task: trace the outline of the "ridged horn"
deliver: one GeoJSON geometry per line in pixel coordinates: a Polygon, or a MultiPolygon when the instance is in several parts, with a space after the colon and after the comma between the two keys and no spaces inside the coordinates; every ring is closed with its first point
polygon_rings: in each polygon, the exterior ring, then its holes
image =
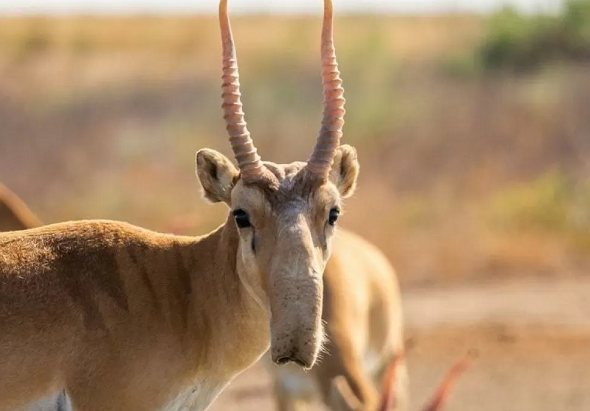
{"type": "Polygon", "coordinates": [[[316,144],[307,166],[311,173],[327,180],[336,150],[339,145],[344,123],[345,105],[344,92],[336,58],[333,37],[333,6],[331,0],[324,0],[324,13],[321,42],[322,74],[324,101],[324,107],[322,125],[316,144]]]}
{"type": "Polygon", "coordinates": [[[222,93],[224,117],[229,138],[243,180],[250,181],[260,178],[263,173],[263,165],[248,131],[242,107],[237,57],[227,9],[227,0],[221,0],[219,7],[219,19],[221,32],[223,61],[222,70],[222,93]]]}

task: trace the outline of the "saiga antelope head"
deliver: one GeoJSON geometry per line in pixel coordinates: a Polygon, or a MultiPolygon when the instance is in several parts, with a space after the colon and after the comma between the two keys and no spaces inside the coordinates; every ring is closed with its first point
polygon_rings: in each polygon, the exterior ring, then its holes
{"type": "Polygon", "coordinates": [[[261,161],[247,127],[242,109],[237,59],[227,9],[227,0],[221,0],[219,13],[222,38],[223,60],[222,90],[224,117],[230,142],[238,165],[237,169],[223,154],[208,149],[200,150],[196,156],[196,170],[206,198],[213,202],[224,202],[229,206],[239,235],[236,265],[240,279],[250,294],[269,314],[271,341],[270,350],[273,361],[282,364],[292,361],[306,368],[313,366],[321,346],[323,334],[321,320],[323,272],[330,253],[330,244],[340,212],[342,199],[351,195],[355,187],[359,168],[355,148],[339,145],[342,134],[345,101],[333,43],[333,16],[331,0],[325,0],[321,45],[324,110],[323,119],[317,142],[307,163],[276,164],[261,161]]]}

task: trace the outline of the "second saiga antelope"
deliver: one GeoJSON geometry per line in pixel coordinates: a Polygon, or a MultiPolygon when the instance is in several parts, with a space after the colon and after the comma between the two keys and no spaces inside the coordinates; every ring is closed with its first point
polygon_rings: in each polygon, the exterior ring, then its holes
{"type": "Polygon", "coordinates": [[[281,165],[261,161],[248,132],[240,99],[237,60],[227,12],[227,0],[220,1],[220,20],[223,50],[223,107],[226,126],[238,167],[220,153],[206,148],[196,154],[196,171],[207,200],[226,203],[230,209],[224,225],[202,237],[185,237],[161,234],[124,223],[109,221],[80,221],[50,225],[26,231],[0,234],[0,411],[20,410],[52,401],[64,388],[75,411],[204,411],[233,378],[260,358],[270,345],[271,360],[279,364],[292,362],[309,369],[315,362],[323,340],[321,316],[324,272],[343,199],[352,194],[359,169],[354,148],[340,145],[345,103],[333,45],[331,0],[326,0],[322,36],[322,74],[324,93],[324,115],[317,143],[307,163],[299,162],[281,165]]]}
{"type": "MultiPolygon", "coordinates": [[[[276,401],[278,411],[306,411],[310,402],[319,395],[327,406],[335,411],[332,387],[333,378],[339,377],[344,379],[356,399],[357,411],[376,411],[380,398],[379,391],[386,369],[396,354],[403,350],[403,322],[400,292],[395,272],[383,254],[373,245],[353,233],[340,229],[333,240],[333,251],[324,274],[324,285],[323,316],[327,334],[326,351],[316,365],[307,372],[291,365],[283,367],[269,367],[274,379],[276,401]]],[[[404,410],[407,398],[407,373],[405,361],[395,361],[397,381],[395,382],[396,410],[404,410]]]]}

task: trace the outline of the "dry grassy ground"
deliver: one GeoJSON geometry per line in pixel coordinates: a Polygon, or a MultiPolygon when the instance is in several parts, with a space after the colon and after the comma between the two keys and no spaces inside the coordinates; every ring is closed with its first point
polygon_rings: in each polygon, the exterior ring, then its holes
{"type": "MultiPolygon", "coordinates": [[[[546,283],[524,283],[414,291],[405,292],[405,305],[409,329],[408,333],[418,345],[409,353],[408,361],[411,380],[412,410],[418,410],[429,396],[450,365],[470,349],[477,349],[478,358],[460,380],[450,399],[446,410],[451,411],[479,410],[484,411],[553,411],[558,410],[581,411],[590,409],[590,316],[587,302],[590,297],[590,281],[546,283]]],[[[269,376],[262,366],[258,365],[241,375],[213,406],[212,410],[266,411],[274,410],[269,376]]],[[[324,409],[318,405],[315,410],[324,409]]]]}

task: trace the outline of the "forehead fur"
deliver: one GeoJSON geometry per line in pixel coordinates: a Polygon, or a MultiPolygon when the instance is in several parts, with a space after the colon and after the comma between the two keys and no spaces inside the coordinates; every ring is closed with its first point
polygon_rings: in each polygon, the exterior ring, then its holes
{"type": "Polygon", "coordinates": [[[302,200],[308,202],[312,200],[321,203],[339,201],[339,195],[335,186],[331,183],[327,183],[309,174],[305,169],[306,162],[296,162],[288,164],[277,164],[269,162],[264,162],[264,166],[269,170],[276,179],[275,181],[259,181],[246,184],[240,180],[237,187],[242,186],[242,190],[233,190],[237,197],[231,196],[236,200],[245,194],[249,197],[256,197],[268,203],[271,208],[276,209],[293,201],[302,200]]]}

